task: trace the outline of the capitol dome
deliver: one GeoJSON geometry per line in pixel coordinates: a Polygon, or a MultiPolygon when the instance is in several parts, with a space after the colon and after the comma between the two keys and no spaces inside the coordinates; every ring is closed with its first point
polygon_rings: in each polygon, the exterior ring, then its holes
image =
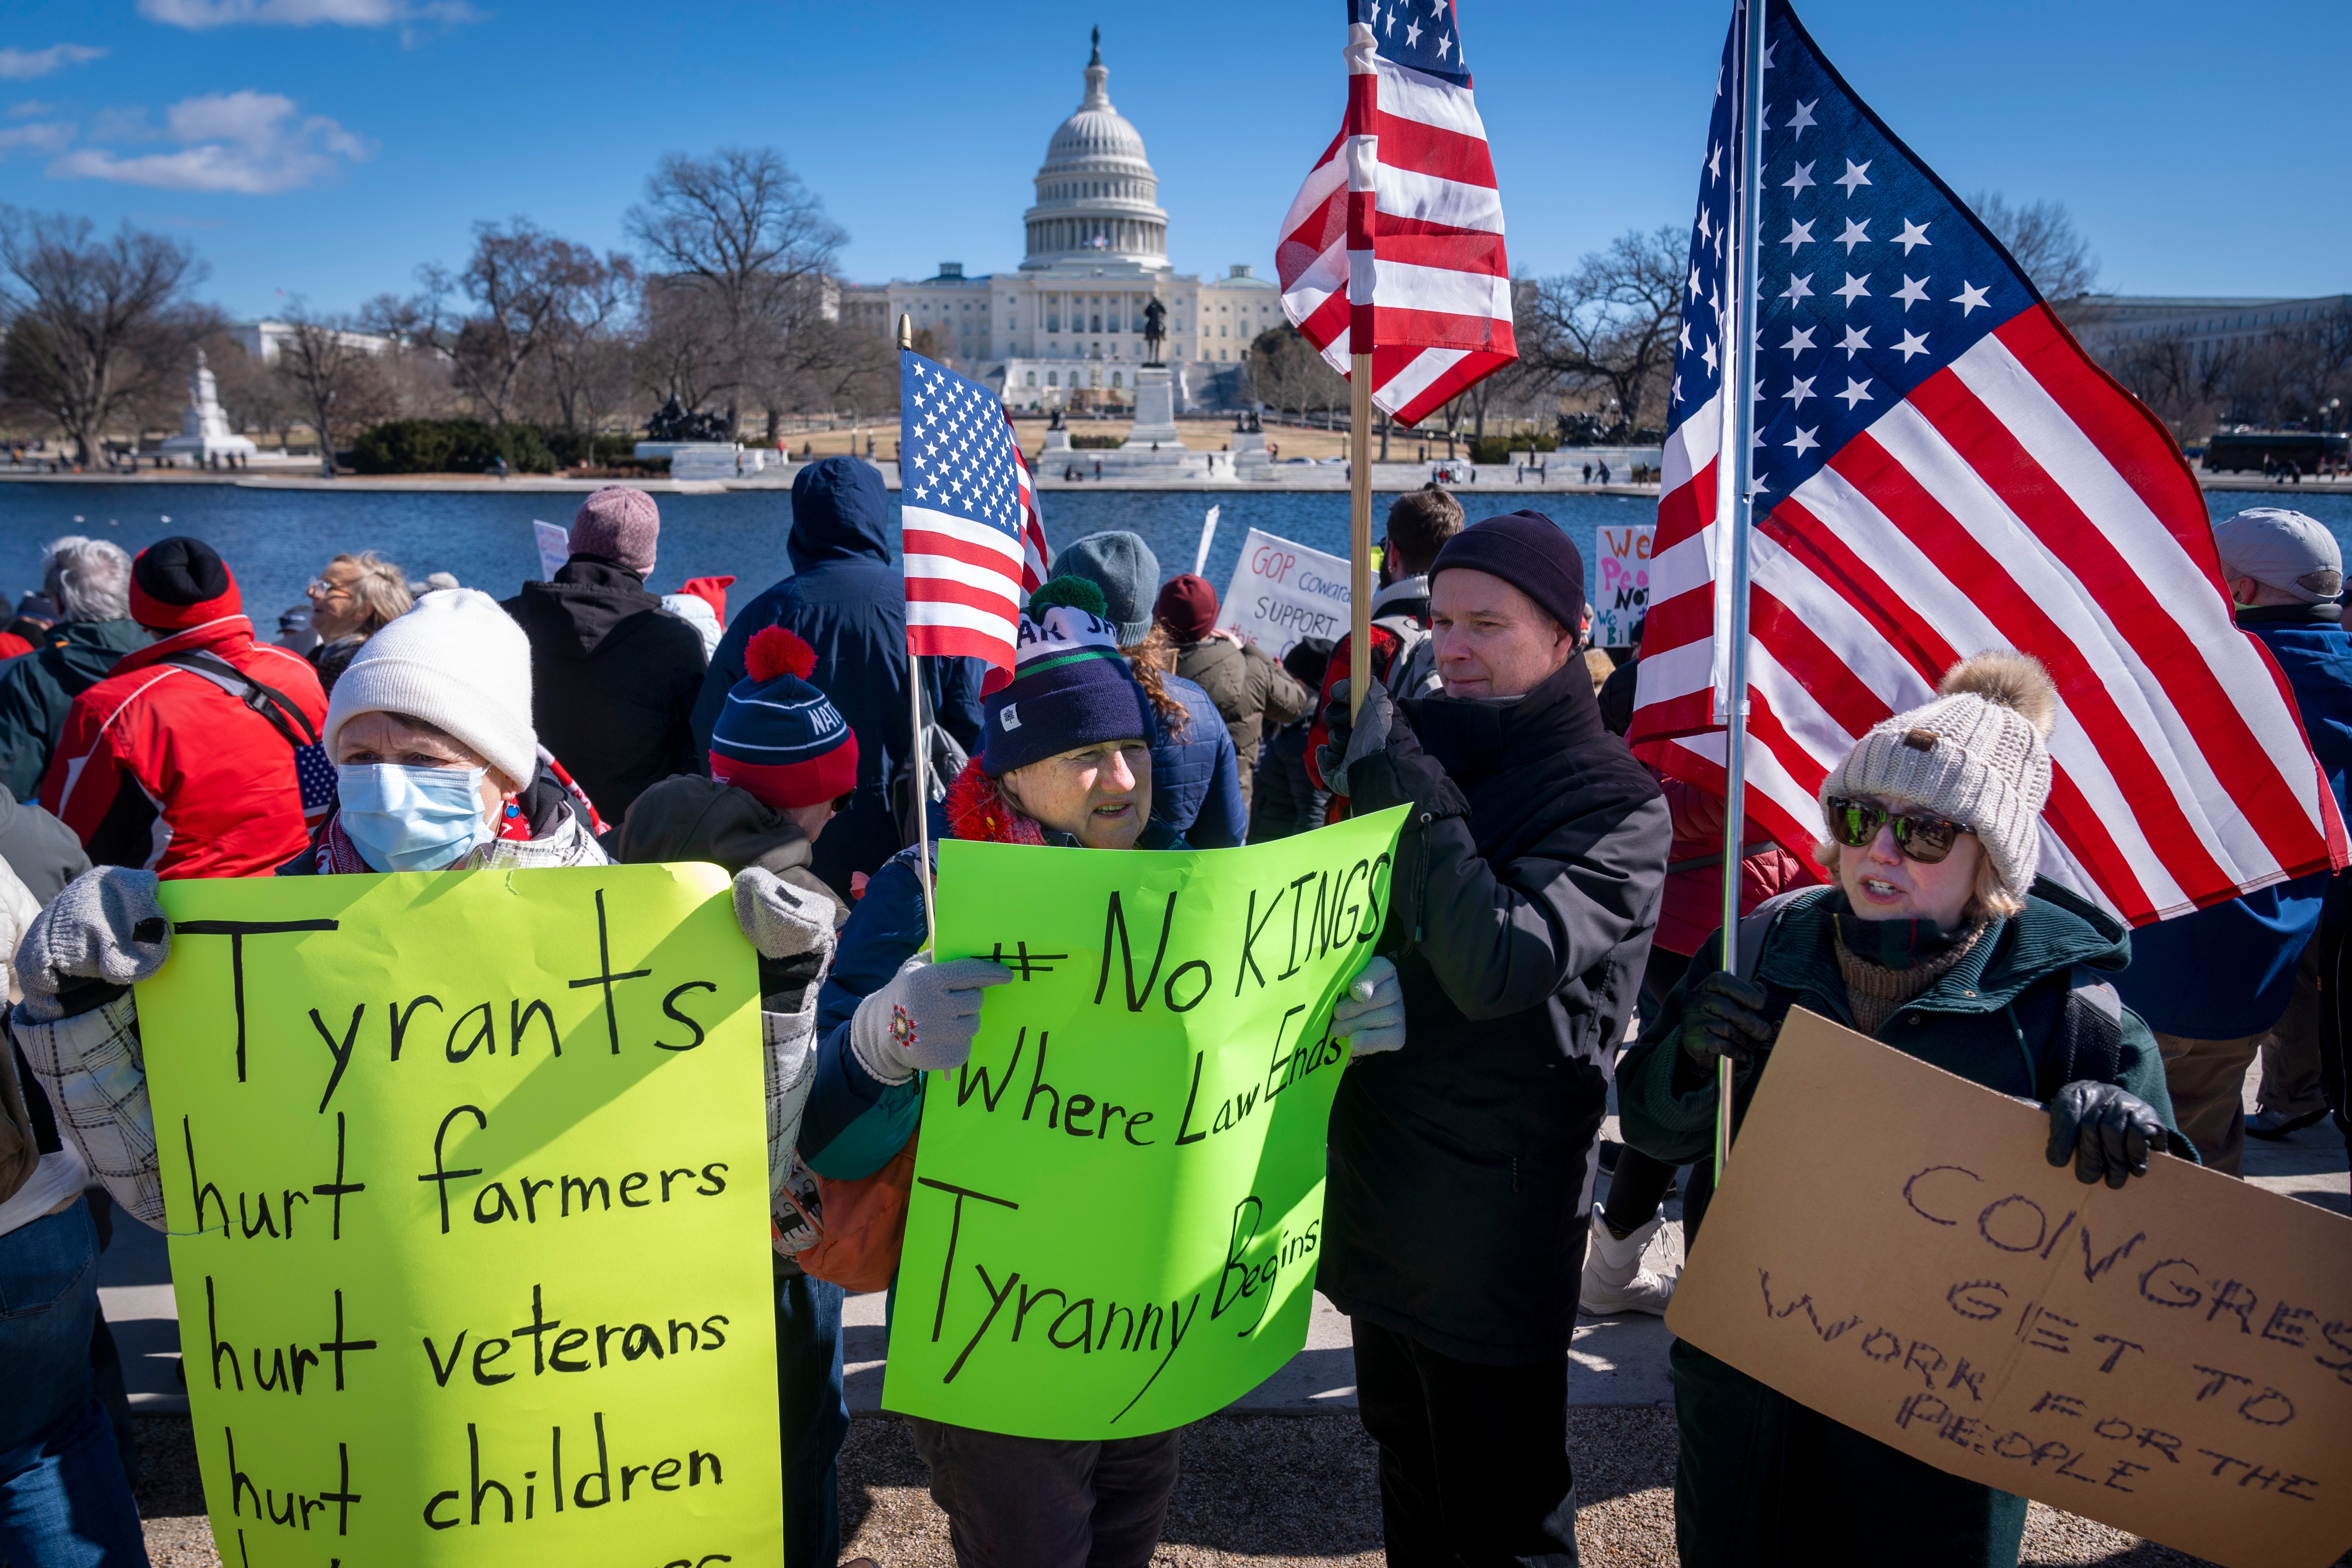
{"type": "Polygon", "coordinates": [[[1156,205],[1157,176],[1150,164],[1141,135],[1109,102],[1097,28],[1082,104],[1052,135],[1045,162],[1035,176],[1035,204],[1025,213],[1026,249],[1024,269],[1038,269],[1060,264],[1112,262],[1165,268],[1167,214],[1156,205]]]}

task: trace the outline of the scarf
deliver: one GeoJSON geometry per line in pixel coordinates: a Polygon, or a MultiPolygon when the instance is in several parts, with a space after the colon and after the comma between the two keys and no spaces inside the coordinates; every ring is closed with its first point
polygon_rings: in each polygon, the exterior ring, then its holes
{"type": "Polygon", "coordinates": [[[1020,812],[1003,794],[998,780],[985,773],[977,756],[968,763],[949,788],[944,805],[950,828],[958,840],[1043,846],[1045,840],[1043,829],[1035,820],[1020,812]]]}
{"type": "Polygon", "coordinates": [[[1896,1012],[1929,989],[1970,950],[1990,924],[1982,921],[1957,933],[1946,934],[1932,921],[1921,920],[1868,921],[1843,911],[1836,916],[1836,937],[1832,948],[1858,1030],[1874,1037],[1896,1012]]]}

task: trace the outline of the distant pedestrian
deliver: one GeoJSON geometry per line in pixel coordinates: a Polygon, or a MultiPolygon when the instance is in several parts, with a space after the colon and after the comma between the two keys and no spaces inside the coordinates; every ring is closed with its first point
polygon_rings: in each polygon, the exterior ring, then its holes
{"type": "Polygon", "coordinates": [[[35,799],[72,700],[104,677],[125,654],[152,641],[151,635],[129,617],[131,557],[112,541],[68,535],[50,543],[44,570],[45,595],[27,595],[18,607],[21,619],[28,604],[46,610],[57,622],[31,656],[0,666],[0,780],[20,801],[35,799]]]}
{"type": "Polygon", "coordinates": [[[306,590],[310,605],[310,627],[320,640],[307,655],[318,674],[322,687],[331,696],[336,679],[368,637],[414,605],[403,569],[373,550],[337,555],[306,590]]]}
{"type": "Polygon", "coordinates": [[[108,676],[74,699],[41,786],[40,803],[79,836],[94,863],[152,870],[164,879],[267,875],[302,848],[310,837],[297,752],[318,742],[328,702],[310,664],[286,650],[256,642],[235,578],[218,554],[202,541],[177,535],[147,547],[134,561],[129,595],[131,617],[160,638],[122,657],[108,676]]]}
{"type": "Polygon", "coordinates": [[[666,776],[703,770],[689,721],[707,669],[702,640],[695,629],[667,612],[644,585],[656,562],[659,514],[653,496],[638,489],[608,485],[583,500],[571,526],[571,556],[551,582],[530,582],[502,606],[524,630],[532,648],[532,707],[539,740],[562,762],[607,822],[620,822],[638,793],[666,776]]]}
{"type": "Polygon", "coordinates": [[[1594,470],[1592,463],[1588,461],[1582,465],[1582,472],[1583,481],[1589,485],[1593,481],[1594,470]]]}
{"type": "MultiPolygon", "coordinates": [[[[797,471],[792,488],[792,524],[785,546],[793,571],[736,612],[702,684],[691,718],[696,742],[707,754],[730,691],[745,678],[747,643],[767,626],[785,626],[810,645],[816,658],[807,679],[837,709],[858,741],[857,783],[851,800],[814,849],[813,873],[846,900],[857,875],[871,876],[914,835],[902,808],[909,805],[914,752],[902,571],[890,547],[887,496],[878,469],[847,456],[818,458],[797,471]]],[[[926,658],[922,662],[926,698],[941,730],[967,751],[980,742],[979,675],[969,658],[926,658]]]]}

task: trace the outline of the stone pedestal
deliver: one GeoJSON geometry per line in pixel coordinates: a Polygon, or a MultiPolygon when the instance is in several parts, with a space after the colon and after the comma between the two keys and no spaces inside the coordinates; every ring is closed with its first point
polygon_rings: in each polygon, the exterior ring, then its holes
{"type": "Polygon", "coordinates": [[[1127,453],[1150,455],[1155,447],[1164,456],[1185,451],[1174,417],[1174,398],[1171,370],[1163,365],[1147,365],[1137,372],[1136,411],[1133,426],[1120,450],[1127,453]]]}
{"type": "Polygon", "coordinates": [[[756,449],[748,453],[740,445],[730,442],[637,442],[634,453],[641,459],[669,458],[669,478],[681,480],[714,480],[733,479],[760,469],[767,454],[756,449]]]}

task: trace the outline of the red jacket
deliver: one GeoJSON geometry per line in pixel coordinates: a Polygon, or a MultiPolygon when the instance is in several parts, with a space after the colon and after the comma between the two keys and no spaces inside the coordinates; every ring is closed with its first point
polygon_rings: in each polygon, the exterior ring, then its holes
{"type": "Polygon", "coordinates": [[[296,703],[315,730],[323,724],[327,701],[310,663],[289,650],[256,643],[248,617],[236,614],[209,621],[127,654],[104,679],[75,698],[40,788],[40,803],[79,836],[93,861],[155,869],[163,879],[268,875],[309,842],[293,751],[273,723],[204,677],[158,662],[166,656],[196,649],[210,652],[296,703]]]}
{"type": "MultiPolygon", "coordinates": [[[[1725,805],[1722,799],[1685,782],[1655,774],[1670,808],[1674,834],[1654,946],[1687,958],[1722,924],[1725,805]]],[[[1741,861],[1740,912],[1745,916],[1764,900],[1783,891],[1821,883],[1826,878],[1810,864],[1779,847],[1750,818],[1743,845],[1759,847],[1741,861]]]]}

